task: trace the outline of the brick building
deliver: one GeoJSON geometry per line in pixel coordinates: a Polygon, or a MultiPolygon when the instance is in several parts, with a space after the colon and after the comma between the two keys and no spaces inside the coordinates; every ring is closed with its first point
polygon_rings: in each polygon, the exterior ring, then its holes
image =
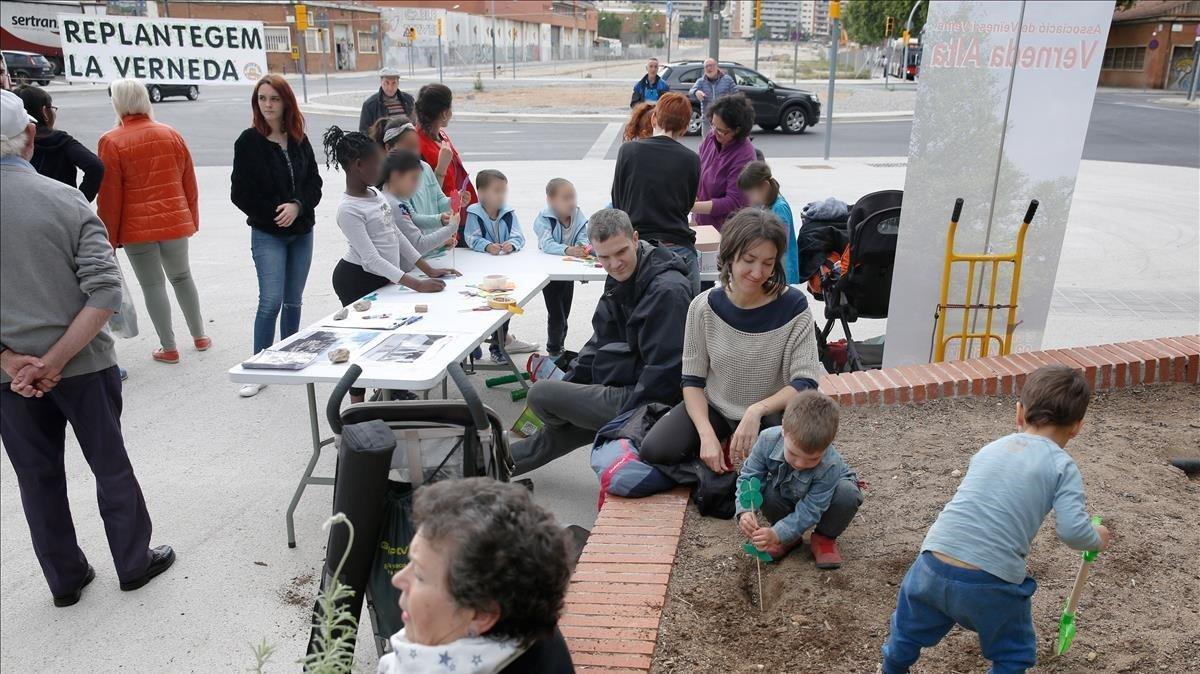
{"type": "MultiPolygon", "coordinates": [[[[382,26],[380,9],[372,3],[354,2],[316,2],[304,2],[308,12],[309,26],[305,39],[305,61],[308,74],[343,71],[376,70],[381,67],[382,26]]],[[[268,67],[271,72],[298,72],[298,61],[293,59],[293,48],[300,50],[299,34],[294,23],[295,3],[283,0],[157,0],[159,17],[207,19],[228,19],[262,21],[265,29],[268,67]]]]}
{"type": "Polygon", "coordinates": [[[1114,13],[1099,77],[1099,85],[1148,89],[1186,89],[1190,81],[1187,75],[1191,72],[1194,45],[1200,30],[1200,0],[1143,0],[1134,6],[1114,13]]]}

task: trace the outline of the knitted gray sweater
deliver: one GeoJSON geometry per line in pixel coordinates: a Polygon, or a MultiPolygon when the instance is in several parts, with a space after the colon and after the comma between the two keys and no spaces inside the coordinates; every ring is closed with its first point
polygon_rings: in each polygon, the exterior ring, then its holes
{"type": "Polygon", "coordinates": [[[719,286],[698,295],[689,306],[685,336],[682,372],[683,385],[703,388],[709,403],[729,420],[741,420],[749,406],[771,396],[789,384],[799,390],[815,388],[823,370],[818,359],[813,320],[805,297],[798,289],[790,288],[765,306],[747,310],[736,307],[719,286]]]}

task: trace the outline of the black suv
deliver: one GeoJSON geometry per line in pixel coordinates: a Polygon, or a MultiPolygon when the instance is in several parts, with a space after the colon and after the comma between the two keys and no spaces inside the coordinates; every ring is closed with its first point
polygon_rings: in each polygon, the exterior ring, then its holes
{"type": "Polygon", "coordinates": [[[10,77],[14,83],[27,84],[37,83],[42,86],[46,86],[55,75],[55,69],[53,64],[41,54],[30,52],[10,50],[3,50],[3,56],[10,77]]]}
{"type": "MultiPolygon", "coordinates": [[[[756,113],[756,123],[764,130],[771,131],[781,127],[785,133],[798,134],[804,132],[806,128],[818,123],[820,114],[820,102],[817,95],[807,91],[780,86],[763,75],[737,62],[720,62],[720,68],[734,79],[740,91],[752,102],[756,113]]],[[[703,61],[683,61],[665,66],[661,75],[673,91],[687,95],[690,88],[703,74],[703,61]]],[[[700,103],[694,96],[689,96],[692,102],[693,114],[688,130],[689,135],[699,134],[701,128],[700,103]]]]}

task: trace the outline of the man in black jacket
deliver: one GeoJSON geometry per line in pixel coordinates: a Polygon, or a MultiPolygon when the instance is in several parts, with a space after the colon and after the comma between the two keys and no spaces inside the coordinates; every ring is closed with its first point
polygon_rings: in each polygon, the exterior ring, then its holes
{"type": "Polygon", "coordinates": [[[511,446],[517,474],[528,472],[593,441],[596,431],[624,411],[652,402],[674,404],[681,399],[681,369],[684,331],[688,308],[692,298],[687,265],[668,249],[639,240],[625,212],[614,209],[603,209],[589,218],[588,237],[601,263],[609,276],[592,320],[594,332],[563,381],[540,381],[531,388],[528,398],[529,407],[544,423],[543,429],[511,446]]]}
{"type": "Polygon", "coordinates": [[[393,116],[404,115],[415,121],[414,113],[415,109],[414,99],[411,95],[399,90],[399,81],[400,73],[398,69],[393,67],[384,67],[380,72],[381,89],[366,99],[362,106],[359,125],[359,131],[365,133],[379,119],[393,116]]]}

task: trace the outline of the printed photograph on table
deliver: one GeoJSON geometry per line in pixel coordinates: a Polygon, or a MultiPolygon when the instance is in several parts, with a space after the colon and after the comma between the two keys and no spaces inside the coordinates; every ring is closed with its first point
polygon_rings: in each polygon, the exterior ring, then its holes
{"type": "Polygon", "coordinates": [[[277,349],[282,352],[307,353],[318,356],[336,347],[344,347],[353,352],[364,346],[380,336],[380,332],[361,330],[315,330],[308,333],[299,335],[277,349]]]}
{"type": "Polygon", "coordinates": [[[452,338],[446,335],[407,334],[395,334],[389,336],[365,354],[365,359],[370,361],[403,364],[408,364],[416,362],[424,355],[435,352],[452,338]]]}
{"type": "Polygon", "coordinates": [[[242,367],[249,369],[300,370],[313,363],[319,357],[317,353],[302,351],[293,352],[265,349],[242,363],[242,367]]]}

